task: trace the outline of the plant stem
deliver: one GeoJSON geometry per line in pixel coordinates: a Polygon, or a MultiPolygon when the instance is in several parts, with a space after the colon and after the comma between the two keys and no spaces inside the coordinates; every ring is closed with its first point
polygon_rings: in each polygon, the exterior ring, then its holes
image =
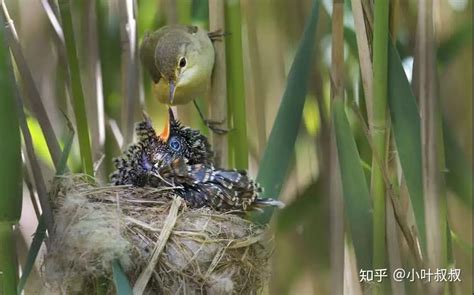
{"type": "Polygon", "coordinates": [[[380,0],[375,3],[374,24],[373,53],[373,107],[372,120],[369,120],[372,137],[373,150],[371,184],[371,193],[374,204],[373,208],[374,212],[373,264],[373,268],[385,268],[386,238],[385,228],[386,226],[385,213],[385,197],[386,189],[382,171],[386,166],[386,139],[387,117],[387,84],[388,62],[389,10],[389,0],[380,0]]]}
{"type": "MultiPolygon", "coordinates": [[[[226,63],[225,42],[214,42],[215,56],[216,57],[212,78],[209,105],[209,111],[210,119],[218,122],[221,121],[223,122],[217,126],[220,128],[227,129],[227,102],[226,98],[227,94],[226,73],[226,63]]],[[[221,30],[225,32],[224,2],[220,0],[209,0],[209,31],[221,30]]],[[[227,164],[228,144],[226,135],[218,134],[211,132],[211,138],[213,147],[216,154],[215,159],[217,166],[223,167],[227,164]]]]}
{"type": "Polygon", "coordinates": [[[80,72],[72,21],[71,9],[71,2],[67,0],[60,0],[59,5],[67,53],[67,58],[69,66],[70,80],[72,92],[71,94],[72,98],[74,112],[76,119],[77,130],[79,141],[80,150],[82,165],[84,172],[92,176],[93,174],[93,164],[87,117],[87,116],[83,91],[80,72]]]}
{"type": "MultiPolygon", "coordinates": [[[[422,161],[423,185],[425,208],[426,240],[428,264],[429,268],[442,268],[447,267],[447,242],[446,229],[447,215],[446,194],[443,175],[441,171],[445,169],[441,118],[437,91],[436,60],[436,46],[434,36],[433,11],[433,0],[420,0],[418,7],[417,57],[415,61],[417,65],[418,86],[417,92],[420,104],[422,161]]],[[[428,285],[432,294],[439,294],[443,292],[444,284],[438,282],[428,285]]]]}

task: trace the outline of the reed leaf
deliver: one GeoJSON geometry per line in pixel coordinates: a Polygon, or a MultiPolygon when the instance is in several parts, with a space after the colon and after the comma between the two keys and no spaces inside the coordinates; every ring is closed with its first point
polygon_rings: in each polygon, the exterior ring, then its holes
{"type": "MultiPolygon", "coordinates": [[[[265,197],[278,198],[286,177],[288,168],[294,151],[294,147],[302,117],[302,114],[307,91],[313,50],[315,45],[315,39],[319,8],[319,0],[314,0],[313,3],[310,17],[306,24],[305,29],[288,76],[288,82],[280,104],[276,118],[260,163],[257,180],[264,189],[262,196],[265,197]]],[[[257,218],[259,222],[266,223],[270,220],[273,210],[269,208],[257,218]]]]}
{"type": "Polygon", "coordinates": [[[77,130],[79,140],[79,144],[83,170],[86,174],[93,175],[93,165],[92,154],[87,116],[84,95],[83,91],[76,45],[73,28],[71,10],[71,2],[68,0],[59,0],[59,7],[63,28],[67,55],[67,59],[69,66],[69,75],[72,92],[72,98],[74,112],[76,120],[77,130]]]}
{"type": "Polygon", "coordinates": [[[424,251],[426,245],[425,230],[425,213],[424,206],[422,177],[421,158],[421,149],[420,118],[416,101],[409,82],[406,76],[399,56],[396,50],[389,40],[388,53],[389,66],[388,77],[388,101],[395,141],[403,173],[405,178],[414,212],[421,245],[424,251]]]}
{"type": "Polygon", "coordinates": [[[373,222],[371,201],[368,187],[355,141],[347,118],[345,113],[344,102],[340,100],[333,101],[333,117],[337,146],[345,207],[345,211],[347,216],[359,269],[371,269],[372,263],[372,240],[373,222]]]}

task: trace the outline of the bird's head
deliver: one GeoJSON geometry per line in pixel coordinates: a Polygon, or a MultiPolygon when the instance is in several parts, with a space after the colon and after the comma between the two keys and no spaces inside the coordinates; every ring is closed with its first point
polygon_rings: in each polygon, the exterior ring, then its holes
{"type": "Polygon", "coordinates": [[[166,144],[169,150],[169,152],[178,156],[182,156],[185,155],[188,148],[188,145],[185,139],[182,135],[180,123],[175,119],[174,114],[171,108],[168,108],[168,119],[163,131],[159,136],[162,142],[166,144]]]}
{"type": "Polygon", "coordinates": [[[176,88],[181,82],[183,77],[186,76],[186,72],[190,71],[194,64],[195,51],[194,46],[188,36],[179,32],[175,32],[165,35],[157,45],[155,51],[155,65],[162,77],[169,85],[169,103],[172,104],[174,99],[174,95],[176,88]]]}

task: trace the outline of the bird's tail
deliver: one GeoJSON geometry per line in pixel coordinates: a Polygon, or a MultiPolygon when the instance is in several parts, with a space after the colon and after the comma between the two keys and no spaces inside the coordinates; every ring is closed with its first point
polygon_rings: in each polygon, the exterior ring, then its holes
{"type": "Polygon", "coordinates": [[[270,198],[256,198],[253,204],[252,205],[253,208],[273,207],[277,207],[277,208],[281,209],[285,207],[285,204],[282,202],[281,201],[270,198]]]}

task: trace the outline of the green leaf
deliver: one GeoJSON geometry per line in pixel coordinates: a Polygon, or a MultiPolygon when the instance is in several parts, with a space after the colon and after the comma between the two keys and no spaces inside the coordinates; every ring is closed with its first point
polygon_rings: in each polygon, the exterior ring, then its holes
{"type": "Polygon", "coordinates": [[[388,83],[388,100],[394,135],[399,158],[410,196],[411,201],[414,212],[422,249],[426,249],[425,226],[425,218],[422,176],[420,118],[417,104],[409,82],[405,74],[400,57],[390,41],[389,40],[388,53],[389,64],[388,83]]]}
{"type": "Polygon", "coordinates": [[[355,141],[346,115],[343,101],[337,99],[333,104],[333,113],[334,127],[335,131],[343,191],[345,210],[347,216],[356,255],[359,267],[365,269],[370,269],[372,264],[372,235],[373,229],[372,210],[369,191],[362,165],[355,141]]]}
{"type": "MultiPolygon", "coordinates": [[[[314,0],[310,17],[307,23],[295,57],[288,76],[288,81],[274,124],[261,160],[257,180],[264,189],[263,197],[278,198],[282,187],[285,181],[291,158],[294,151],[294,147],[302,117],[302,114],[307,90],[313,51],[315,44],[316,29],[318,20],[318,1],[314,0]]],[[[269,207],[258,218],[259,222],[266,223],[270,220],[273,210],[269,207]]]]}
{"type": "Polygon", "coordinates": [[[128,280],[119,262],[120,261],[114,260],[112,264],[113,275],[113,279],[116,290],[116,294],[119,295],[126,295],[133,294],[132,289],[128,280]]]}

